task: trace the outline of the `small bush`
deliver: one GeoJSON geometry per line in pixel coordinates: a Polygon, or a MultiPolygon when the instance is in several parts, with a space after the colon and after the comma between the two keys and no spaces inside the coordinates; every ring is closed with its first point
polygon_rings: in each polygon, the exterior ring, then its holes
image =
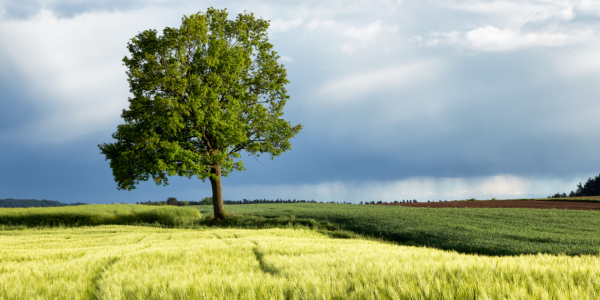
{"type": "Polygon", "coordinates": [[[167,205],[176,206],[180,203],[179,202],[176,198],[172,197],[169,197],[167,201],[166,202],[167,205]]]}
{"type": "Polygon", "coordinates": [[[212,197],[207,197],[203,198],[200,202],[201,205],[211,205],[213,204],[212,199],[212,197]]]}
{"type": "Polygon", "coordinates": [[[190,225],[196,222],[200,219],[200,212],[195,209],[180,208],[172,207],[165,207],[163,208],[139,212],[134,214],[134,223],[143,223],[152,224],[157,223],[163,225],[169,226],[190,225]]]}

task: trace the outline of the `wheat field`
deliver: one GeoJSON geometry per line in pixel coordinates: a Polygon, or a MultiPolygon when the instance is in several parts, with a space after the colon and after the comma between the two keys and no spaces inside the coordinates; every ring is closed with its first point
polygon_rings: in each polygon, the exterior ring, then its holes
{"type": "Polygon", "coordinates": [[[247,230],[239,229],[170,229],[149,227],[108,225],[92,227],[9,230],[0,231],[0,299],[292,299],[600,299],[600,259],[598,255],[578,256],[531,255],[496,257],[469,255],[420,247],[402,246],[370,240],[352,239],[332,239],[313,230],[289,229],[247,230]]]}

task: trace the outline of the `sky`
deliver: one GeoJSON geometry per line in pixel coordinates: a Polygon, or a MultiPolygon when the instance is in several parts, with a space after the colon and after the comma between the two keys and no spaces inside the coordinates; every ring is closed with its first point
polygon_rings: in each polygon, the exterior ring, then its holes
{"type": "Polygon", "coordinates": [[[162,201],[174,196],[180,200],[199,200],[212,194],[209,181],[172,177],[167,187],[144,181],[134,191],[118,191],[108,163],[96,145],[114,141],[110,136],[122,122],[120,112],[128,107],[129,87],[122,59],[128,55],[127,42],[143,30],[179,27],[183,16],[206,11],[207,7],[226,8],[232,18],[245,11],[270,21],[269,38],[288,72],[290,98],[285,108],[285,118],[293,124],[302,124],[305,128],[291,141],[293,149],[274,159],[242,155],[247,171],[233,173],[222,180],[224,199],[308,199],[343,202],[414,200],[497,199],[540,197],[576,189],[576,184],[600,174],[600,1],[539,0],[535,1],[372,0],[208,1],[134,0],[0,0],[0,198],[57,200],[62,202],[123,203],[162,201]]]}

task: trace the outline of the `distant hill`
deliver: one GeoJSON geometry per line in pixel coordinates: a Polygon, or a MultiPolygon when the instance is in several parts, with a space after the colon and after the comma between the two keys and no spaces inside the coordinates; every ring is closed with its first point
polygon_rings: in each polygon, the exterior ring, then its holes
{"type": "Polygon", "coordinates": [[[56,201],[48,200],[23,199],[15,199],[9,198],[7,199],[0,199],[0,207],[9,208],[16,208],[39,207],[58,207],[67,206],[84,205],[88,204],[79,202],[67,204],[56,201]]]}

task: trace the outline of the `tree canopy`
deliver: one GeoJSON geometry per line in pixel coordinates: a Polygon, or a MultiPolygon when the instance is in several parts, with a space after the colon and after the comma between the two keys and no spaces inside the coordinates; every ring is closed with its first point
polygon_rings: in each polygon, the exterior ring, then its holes
{"type": "Polygon", "coordinates": [[[169,176],[197,177],[203,181],[208,178],[211,182],[216,219],[225,217],[221,188],[221,175],[226,176],[234,170],[245,170],[240,154],[243,150],[251,155],[269,154],[273,158],[292,148],[290,141],[302,128],[283,119],[283,109],[289,97],[285,85],[289,83],[284,65],[278,63],[279,57],[268,40],[267,32],[269,21],[254,17],[252,13],[239,14],[234,20],[229,20],[227,11],[210,8],[206,12],[183,16],[181,28],[165,28],[159,37],[156,30],[147,30],[140,33],[128,42],[129,57],[124,58],[130,89],[129,107],[121,115],[124,121],[112,136],[117,141],[99,145],[101,152],[109,160],[118,189],[132,190],[142,181],[153,179],[157,185],[167,185],[169,176]]]}
{"type": "Polygon", "coordinates": [[[576,196],[600,196],[600,175],[594,177],[594,178],[590,177],[587,182],[583,185],[581,183],[577,184],[577,189],[575,192],[571,192],[571,195],[576,196]]]}
{"type": "Polygon", "coordinates": [[[596,196],[600,196],[600,175],[597,176],[588,178],[588,179],[583,186],[581,182],[577,184],[577,190],[571,191],[569,195],[565,193],[557,193],[554,195],[548,197],[551,198],[558,198],[573,197],[596,196]]]}

